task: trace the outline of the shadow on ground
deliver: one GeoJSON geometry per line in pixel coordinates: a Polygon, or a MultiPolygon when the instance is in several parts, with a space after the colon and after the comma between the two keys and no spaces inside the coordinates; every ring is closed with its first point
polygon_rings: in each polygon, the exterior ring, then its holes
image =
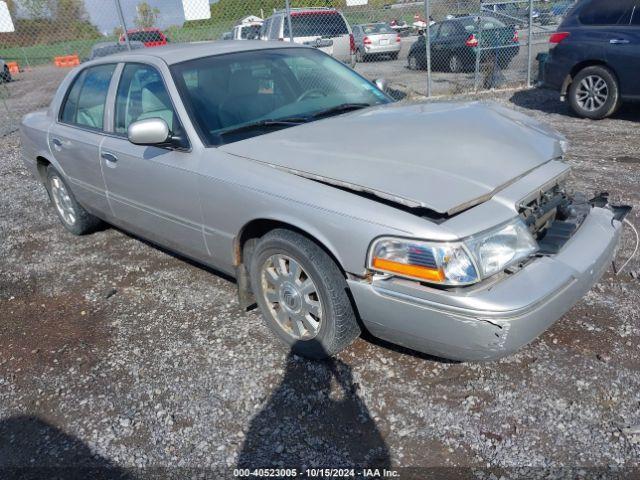
{"type": "Polygon", "coordinates": [[[104,479],[133,479],[134,477],[107,459],[93,453],[88,446],[78,439],[51,425],[38,417],[30,416],[16,416],[0,420],[0,478],[7,480],[12,479],[28,480],[35,479],[65,480],[104,479]]]}
{"type": "Polygon", "coordinates": [[[368,409],[358,394],[359,385],[354,382],[351,367],[338,359],[333,358],[323,361],[310,361],[290,353],[286,360],[286,369],[284,377],[262,409],[252,420],[237,464],[237,468],[253,468],[278,467],[303,469],[309,467],[354,468],[360,467],[375,468],[390,468],[390,456],[388,448],[368,409]]]}
{"type": "MultiPolygon", "coordinates": [[[[574,118],[578,117],[572,112],[568,103],[560,101],[560,94],[553,90],[541,88],[535,88],[516,92],[510,97],[510,102],[522,108],[538,111],[550,114],[556,114],[565,115],[574,118]]],[[[640,122],[640,103],[626,103],[614,114],[610,118],[616,120],[622,120],[640,122]]]]}

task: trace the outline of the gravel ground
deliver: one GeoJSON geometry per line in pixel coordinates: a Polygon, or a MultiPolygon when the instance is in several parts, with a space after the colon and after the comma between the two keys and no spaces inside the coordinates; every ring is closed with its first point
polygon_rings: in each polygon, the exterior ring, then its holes
{"type": "MultiPolygon", "coordinates": [[[[490,470],[509,478],[610,476],[612,469],[640,468],[640,263],[637,258],[625,273],[615,278],[611,272],[574,308],[546,333],[515,355],[492,363],[452,363],[363,338],[333,361],[314,363],[286,353],[275,343],[257,312],[243,313],[236,306],[234,285],[229,279],[153,247],[114,228],[79,238],[67,233],[57,221],[43,188],[21,166],[17,134],[2,138],[0,205],[0,468],[68,466],[109,467],[112,473],[132,478],[187,474],[181,467],[200,468],[212,478],[230,477],[234,466],[332,467],[369,466],[441,468],[462,467],[466,470],[432,470],[456,478],[487,478],[490,470]]],[[[637,133],[640,112],[629,109],[606,121],[594,122],[573,118],[549,91],[492,94],[492,98],[549,123],[565,133],[573,144],[567,160],[575,167],[572,185],[588,192],[608,190],[615,199],[635,206],[631,219],[640,225],[640,138],[637,133]]],[[[627,232],[619,258],[629,257],[634,243],[627,232]]],[[[418,470],[411,478],[424,478],[426,470],[418,470]]]]}

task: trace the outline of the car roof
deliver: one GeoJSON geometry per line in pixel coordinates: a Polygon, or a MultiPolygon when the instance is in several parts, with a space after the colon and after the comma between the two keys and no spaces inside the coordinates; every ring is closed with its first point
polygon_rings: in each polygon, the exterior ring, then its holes
{"type": "Polygon", "coordinates": [[[108,58],[112,61],[122,62],[135,61],[141,57],[154,57],[162,60],[169,65],[204,57],[240,52],[284,48],[310,48],[288,42],[251,40],[235,41],[230,41],[215,41],[199,42],[180,44],[170,44],[163,46],[146,48],[128,51],[112,55],[108,58]]]}

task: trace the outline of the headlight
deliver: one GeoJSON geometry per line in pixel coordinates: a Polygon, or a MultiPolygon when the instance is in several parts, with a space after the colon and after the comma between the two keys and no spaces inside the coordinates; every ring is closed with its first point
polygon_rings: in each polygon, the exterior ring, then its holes
{"type": "Polygon", "coordinates": [[[393,274],[403,277],[436,284],[451,286],[472,284],[501,271],[513,264],[535,253],[539,247],[522,220],[518,219],[490,231],[469,238],[461,242],[434,242],[388,237],[380,238],[373,243],[368,256],[368,268],[375,271],[393,274]]]}
{"type": "Polygon", "coordinates": [[[516,221],[509,223],[487,233],[469,239],[465,242],[476,259],[477,263],[481,270],[481,276],[485,278],[501,271],[507,267],[535,253],[538,249],[537,243],[527,228],[521,220],[517,219],[516,221]]]}

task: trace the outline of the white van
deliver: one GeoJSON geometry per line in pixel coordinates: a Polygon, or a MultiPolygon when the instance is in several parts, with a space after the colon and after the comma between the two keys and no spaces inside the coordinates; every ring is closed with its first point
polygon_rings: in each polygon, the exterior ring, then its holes
{"type": "MultiPolygon", "coordinates": [[[[293,8],[291,12],[291,24],[293,32],[293,42],[316,47],[343,62],[351,65],[355,65],[355,43],[351,28],[341,12],[333,8],[293,8]]],[[[262,26],[260,36],[261,40],[271,40],[290,41],[289,28],[286,11],[276,11],[272,16],[266,19],[262,26]]]]}

